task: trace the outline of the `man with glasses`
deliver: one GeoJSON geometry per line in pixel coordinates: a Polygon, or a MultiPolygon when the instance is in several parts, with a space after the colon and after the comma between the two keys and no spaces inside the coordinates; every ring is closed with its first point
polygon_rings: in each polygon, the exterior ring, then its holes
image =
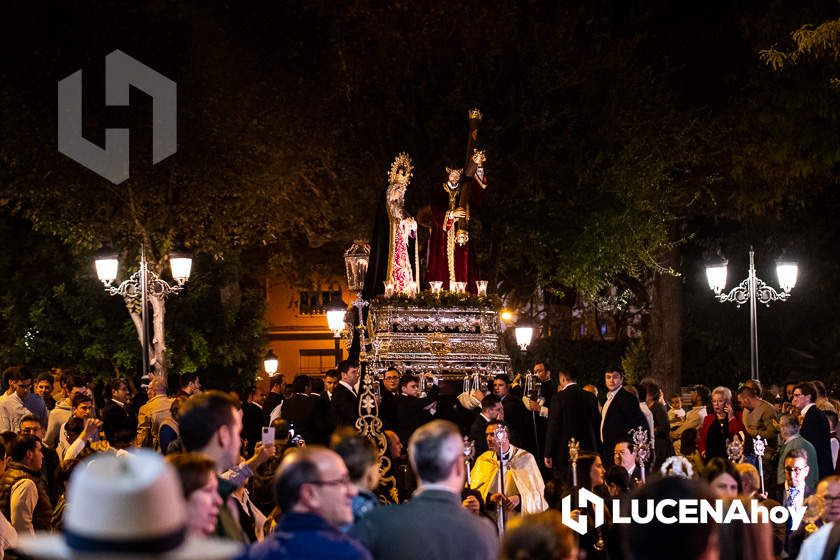
{"type": "Polygon", "coordinates": [[[339,558],[348,560],[359,559],[366,560],[372,558],[369,552],[355,540],[341,533],[337,528],[353,521],[351,501],[357,492],[351,481],[347,468],[339,455],[333,451],[316,446],[295,449],[284,458],[277,472],[274,487],[276,502],[283,514],[280,524],[274,532],[262,542],[251,547],[244,557],[251,560],[275,560],[299,558],[339,558]]]}
{"type": "MultiPolygon", "coordinates": [[[[785,458],[792,450],[802,450],[806,455],[808,465],[815,465],[817,458],[816,451],[811,443],[804,439],[799,433],[800,429],[797,417],[791,414],[785,414],[780,417],[779,424],[782,446],[780,450],[777,471],[776,483],[780,486],[785,482],[784,464],[785,458]]],[[[806,477],[806,482],[810,487],[815,487],[819,479],[814,469],[810,469],[806,477]]]]}
{"type": "Polygon", "coordinates": [[[799,434],[813,445],[817,453],[817,464],[812,466],[818,469],[817,479],[828,476],[834,472],[833,464],[831,460],[831,452],[829,430],[829,424],[824,412],[815,405],[817,394],[816,388],[811,383],[805,382],[797,385],[792,394],[792,402],[795,408],[799,410],[802,420],[799,434]]]}
{"type": "Polygon", "coordinates": [[[840,547],[836,535],[840,531],[838,522],[840,521],[840,476],[832,475],[822,480],[817,487],[816,495],[824,502],[824,508],[821,520],[823,525],[819,530],[808,537],[803,544],[798,558],[805,560],[820,560],[824,558],[836,558],[837,552],[832,555],[828,548],[832,543],[834,551],[840,547]],[[834,539],[831,538],[834,532],[834,539]]]}
{"type": "MultiPolygon", "coordinates": [[[[786,508],[793,508],[804,507],[806,498],[814,494],[814,489],[805,482],[810,469],[807,458],[807,454],[801,449],[796,449],[787,453],[784,457],[784,463],[785,483],[777,497],[778,501],[786,508]]],[[[787,533],[784,548],[790,558],[797,557],[801,543],[800,536],[797,531],[792,531],[791,521],[787,522],[787,533]]]]}
{"type": "Polygon", "coordinates": [[[379,411],[383,424],[383,429],[396,431],[398,427],[398,403],[400,392],[400,375],[396,368],[390,367],[385,373],[381,385],[381,401],[379,411]]]}
{"type": "Polygon", "coordinates": [[[33,378],[31,371],[26,366],[15,366],[7,369],[3,375],[9,381],[12,392],[0,399],[0,432],[10,431],[17,432],[19,428],[21,418],[31,414],[36,416],[42,424],[46,425],[47,417],[46,405],[40,397],[31,393],[33,378]]]}
{"type": "Polygon", "coordinates": [[[785,481],[782,494],[778,495],[780,503],[786,507],[794,507],[803,506],[806,498],[814,493],[814,488],[806,483],[806,479],[810,469],[806,451],[799,449],[795,449],[788,452],[784,459],[784,471],[785,481]]]}

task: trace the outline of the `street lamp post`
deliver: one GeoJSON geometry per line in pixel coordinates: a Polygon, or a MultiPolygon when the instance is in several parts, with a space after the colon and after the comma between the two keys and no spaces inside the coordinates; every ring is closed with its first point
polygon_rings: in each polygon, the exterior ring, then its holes
{"type": "MultiPolygon", "coordinates": [[[[177,284],[170,284],[149,268],[145,253],[145,244],[141,244],[140,269],[117,286],[112,285],[117,279],[118,265],[118,257],[116,253],[102,251],[95,259],[95,266],[98,277],[109,294],[122,296],[130,310],[140,299],[140,340],[142,347],[143,380],[148,379],[149,363],[148,305],[150,297],[161,303],[158,310],[161,330],[163,326],[163,308],[162,303],[166,296],[181,292],[190,275],[192,262],[191,257],[185,253],[171,253],[169,259],[172,275],[177,284]]],[[[157,344],[164,345],[163,335],[161,331],[157,344]]],[[[160,363],[155,365],[163,369],[164,364],[160,363]]]]}
{"type": "Polygon", "coordinates": [[[263,360],[263,366],[266,373],[269,377],[274,376],[278,370],[279,366],[279,361],[277,357],[271,349],[270,349],[265,356],[263,360]]]}
{"type": "Polygon", "coordinates": [[[528,323],[519,323],[515,329],[515,336],[517,344],[522,352],[525,352],[530,344],[533,336],[533,326],[528,323]]]}
{"type": "Polygon", "coordinates": [[[341,333],[344,328],[345,324],[344,320],[346,312],[346,307],[344,303],[340,298],[336,297],[329,305],[326,313],[329,329],[334,333],[334,344],[335,362],[336,368],[342,359],[342,351],[340,347],[340,339],[341,333]]]}
{"type": "Polygon", "coordinates": [[[714,291],[716,299],[720,302],[734,302],[738,308],[745,303],[750,302],[750,345],[751,379],[758,380],[759,374],[757,328],[757,304],[761,303],[769,307],[771,301],[786,301],[790,296],[790,291],[795,287],[798,271],[797,263],[790,261],[777,261],[776,269],[781,291],[776,290],[757,277],[754,265],[754,252],[751,246],[749,253],[749,264],[748,277],[727,293],[723,291],[726,285],[727,267],[727,261],[706,267],[707,280],[710,288],[714,291]]]}

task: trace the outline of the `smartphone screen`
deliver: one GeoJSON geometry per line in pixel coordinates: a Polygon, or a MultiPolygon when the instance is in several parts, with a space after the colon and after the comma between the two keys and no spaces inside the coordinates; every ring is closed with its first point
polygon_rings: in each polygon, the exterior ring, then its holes
{"type": "Polygon", "coordinates": [[[262,427],[262,434],[261,441],[264,446],[271,445],[275,443],[275,427],[262,427]]]}

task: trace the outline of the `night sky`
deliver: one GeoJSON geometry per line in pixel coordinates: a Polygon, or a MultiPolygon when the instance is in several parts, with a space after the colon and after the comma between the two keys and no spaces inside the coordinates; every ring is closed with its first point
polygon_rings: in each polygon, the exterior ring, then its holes
{"type": "MultiPolygon", "coordinates": [[[[45,208],[85,217],[79,223],[111,220],[127,189],[136,189],[139,202],[162,190],[172,216],[141,203],[158,234],[172,223],[185,232],[181,241],[199,250],[207,237],[216,256],[230,248],[261,252],[266,263],[297,257],[296,273],[324,268],[341,271],[340,252],[354,238],[367,236],[389,164],[398,151],[409,151],[417,169],[406,200],[410,213],[421,213],[431,187],[443,180],[443,167],[463,165],[468,108],[479,107],[485,116],[481,132],[492,193],[475,235],[483,270],[519,302],[539,284],[549,289],[549,306],[578,302],[581,294],[612,284],[643,291],[651,277],[641,260],[649,248],[659,261],[667,241],[676,242],[675,270],[680,273],[683,381],[713,384],[748,372],[747,311],[715,303],[704,282],[703,261],[719,253],[730,258],[729,288],[745,274],[748,246],[757,248],[759,275],[774,285],[773,259],[783,253],[800,261],[800,282],[790,301],[759,312],[762,369],[771,381],[799,374],[829,381],[840,368],[835,296],[837,223],[838,99],[830,81],[838,67],[830,55],[810,58],[776,72],[759,55],[765,49],[793,50],[791,33],[806,24],[817,24],[839,17],[836,2],[610,2],[395,2],[383,7],[373,2],[105,2],[19,2],[6,7],[0,34],[0,211],[24,220],[52,219],[45,208]],[[105,127],[131,128],[131,180],[116,188],[56,151],[56,82],[81,68],[84,74],[84,137],[103,146],[105,127]],[[130,108],[104,107],[104,56],[117,48],[178,83],[178,152],[156,166],[151,165],[151,99],[133,90],[130,108]],[[201,224],[190,223],[183,208],[206,204],[201,224]],[[243,230],[232,235],[228,220],[243,215],[243,230]]],[[[82,234],[89,245],[120,237],[95,224],[82,234]]],[[[560,333],[565,325],[549,313],[544,323],[560,333]]]]}

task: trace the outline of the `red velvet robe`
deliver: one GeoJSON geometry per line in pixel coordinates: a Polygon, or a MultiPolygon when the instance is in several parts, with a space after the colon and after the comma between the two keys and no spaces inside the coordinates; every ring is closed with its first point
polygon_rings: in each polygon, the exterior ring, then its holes
{"type": "MultiPolygon", "coordinates": [[[[430,281],[442,281],[444,290],[450,290],[449,282],[450,278],[447,254],[447,218],[450,207],[450,199],[445,183],[434,188],[431,197],[432,227],[427,248],[427,267],[424,287],[428,289],[430,281]]],[[[473,255],[470,248],[472,241],[462,246],[455,243],[454,255],[455,273],[456,282],[467,281],[467,292],[476,293],[475,282],[478,278],[473,255]]],[[[470,190],[469,212],[473,215],[479,210],[484,198],[484,190],[473,178],[467,178],[471,181],[470,190]]],[[[456,193],[453,209],[457,206],[461,186],[456,193]]],[[[450,227],[455,228],[454,222],[450,227]]]]}

